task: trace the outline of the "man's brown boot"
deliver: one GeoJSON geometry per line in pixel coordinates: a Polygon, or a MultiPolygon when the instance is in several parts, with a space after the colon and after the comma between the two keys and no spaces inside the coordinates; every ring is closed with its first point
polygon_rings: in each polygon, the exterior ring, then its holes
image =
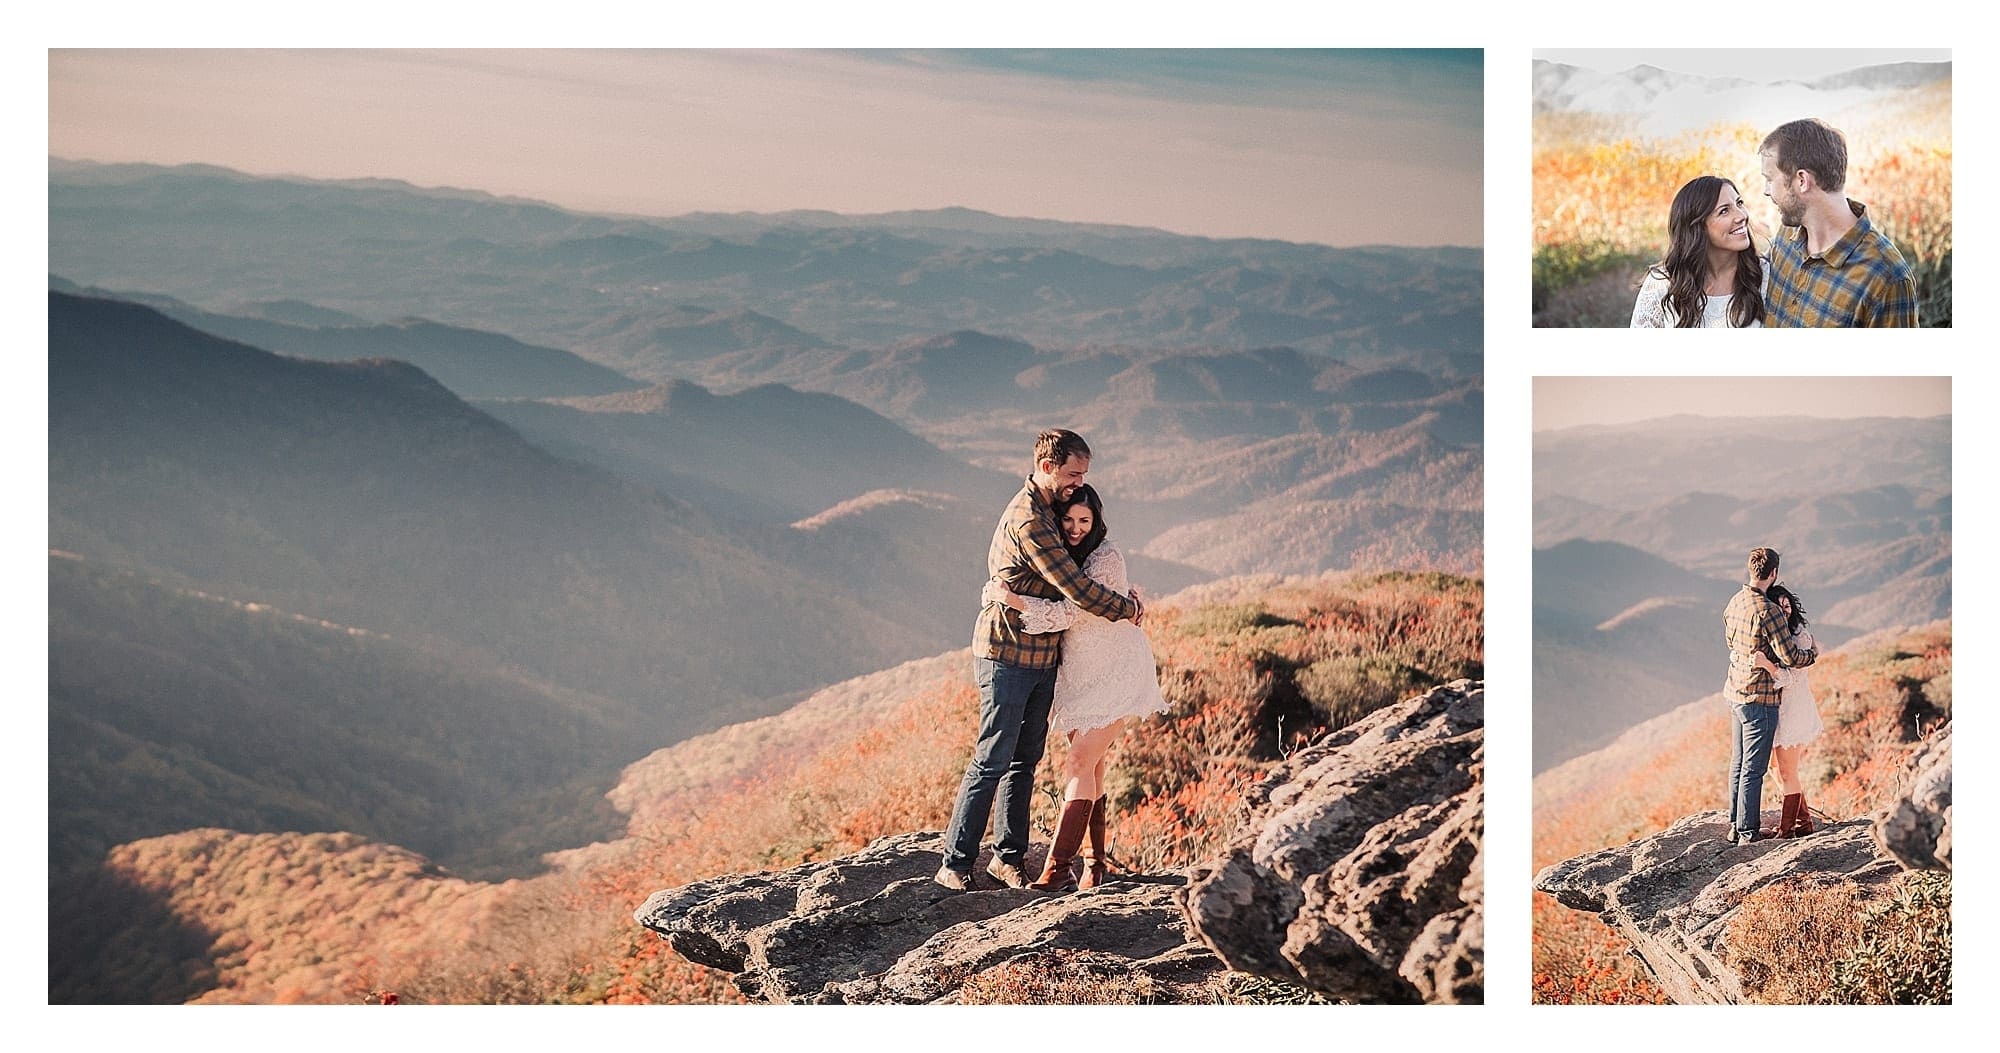
{"type": "Polygon", "coordinates": [[[1083,799],[1065,800],[1056,834],[1040,877],[1027,887],[1043,892],[1053,892],[1067,890],[1071,883],[1070,866],[1087,831],[1095,801],[1083,799]]]}

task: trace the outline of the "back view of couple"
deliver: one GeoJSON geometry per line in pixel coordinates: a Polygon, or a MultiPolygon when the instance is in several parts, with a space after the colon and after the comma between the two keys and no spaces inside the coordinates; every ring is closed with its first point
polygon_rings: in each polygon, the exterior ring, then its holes
{"type": "Polygon", "coordinates": [[[974,675],[980,699],[978,736],[945,835],[937,884],[960,892],[974,888],[973,867],[989,817],[996,806],[995,842],[987,873],[1005,885],[1054,892],[1070,887],[1072,863],[1089,838],[1080,888],[1092,888],[1107,877],[1104,757],[1124,718],[1165,710],[1149,643],[1139,626],[1144,610],[1137,591],[1128,585],[1123,557],[1108,541],[1101,498],[1084,482],[1092,452],[1075,432],[1053,428],[1037,437],[1033,472],[1000,518],[989,546],[987,587],[973,635],[974,675]],[[1039,878],[1029,881],[1024,871],[1034,777],[1051,727],[1070,733],[1065,799],[1054,840],[1039,878]]]}
{"type": "Polygon", "coordinates": [[[1733,704],[1734,743],[1730,773],[1730,842],[1741,846],[1768,837],[1760,828],[1763,778],[1775,749],[1785,790],[1776,836],[1792,838],[1815,830],[1798,775],[1799,753],[1823,729],[1804,669],[1817,660],[1816,642],[1805,628],[1805,611],[1798,598],[1777,581],[1780,554],[1763,546],[1750,553],[1745,566],[1749,582],[1733,596],[1723,615],[1730,660],[1724,694],[1733,704]]]}
{"type": "Polygon", "coordinates": [[[1771,243],[1769,259],[1757,253],[1741,193],[1730,180],[1708,174],[1683,185],[1670,207],[1668,253],[1648,271],[1635,303],[1630,327],[1913,327],[1919,324],[1914,272],[1889,238],[1873,227],[1865,205],[1846,197],[1847,147],[1841,132],[1814,118],[1785,123],[1766,137],[1759,150],[1766,194],[1778,208],[1784,229],[1771,243]]]}

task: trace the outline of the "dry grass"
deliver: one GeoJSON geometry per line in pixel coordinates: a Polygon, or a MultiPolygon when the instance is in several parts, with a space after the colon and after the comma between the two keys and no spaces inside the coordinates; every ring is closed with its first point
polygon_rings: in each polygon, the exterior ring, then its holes
{"type": "Polygon", "coordinates": [[[1743,976],[1747,994],[1766,1004],[1947,1004],[1951,1001],[1950,876],[1936,873],[1905,872],[1884,889],[1870,890],[1848,880],[1815,881],[1803,878],[1769,885],[1748,895],[1728,927],[1726,959],[1743,976]]]}

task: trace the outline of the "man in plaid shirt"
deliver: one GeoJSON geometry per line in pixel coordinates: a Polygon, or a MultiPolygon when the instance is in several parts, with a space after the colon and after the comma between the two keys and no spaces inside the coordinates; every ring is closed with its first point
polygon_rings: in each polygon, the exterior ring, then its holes
{"type": "MultiPolygon", "coordinates": [[[[999,805],[994,852],[987,872],[1008,886],[1023,888],[1034,773],[1043,755],[1063,633],[1024,634],[1017,610],[996,602],[983,606],[976,622],[973,643],[975,681],[980,692],[980,725],[972,759],[965,772],[945,837],[944,859],[934,880],[949,889],[971,889],[972,867],[993,806],[999,805]]],[[[1105,619],[1140,621],[1143,609],[1136,597],[1116,593],[1084,575],[1070,555],[1059,532],[1054,506],[1081,487],[1090,464],[1091,450],[1080,436],[1065,429],[1050,429],[1036,439],[1034,471],[1001,516],[989,546],[988,572],[1019,595],[1066,600],[1105,619]]]]}
{"type": "Polygon", "coordinates": [[[1784,612],[1764,594],[1776,580],[1781,555],[1770,548],[1760,547],[1751,551],[1746,564],[1751,581],[1734,595],[1725,610],[1725,635],[1730,653],[1725,695],[1734,705],[1734,744],[1730,774],[1730,841],[1741,846],[1759,839],[1762,781],[1768,766],[1778,722],[1781,691],[1770,672],[1756,664],[1759,653],[1785,669],[1813,665],[1816,651],[1795,645],[1784,612]]]}
{"type": "Polygon", "coordinates": [[[1759,146],[1766,194],[1779,209],[1784,229],[1773,239],[1766,297],[1767,325],[1789,327],[1914,327],[1919,323],[1913,270],[1889,239],[1874,228],[1862,203],[1850,200],[1843,194],[1848,155],[1842,133],[1815,118],[1780,125],[1759,146]]]}

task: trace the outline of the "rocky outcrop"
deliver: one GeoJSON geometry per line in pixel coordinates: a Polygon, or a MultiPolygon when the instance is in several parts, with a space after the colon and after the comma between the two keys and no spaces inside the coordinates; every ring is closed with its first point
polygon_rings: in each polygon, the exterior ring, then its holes
{"type": "MultiPolygon", "coordinates": [[[[965,894],[947,891],[930,880],[940,859],[940,834],[914,833],[881,838],[853,855],[776,872],[724,877],[657,892],[633,916],[687,959],[729,972],[746,995],[773,1003],[934,1003],[966,1000],[968,986],[1046,1000],[1106,995],[1151,1002],[1211,1002],[1230,969],[1279,979],[1340,1000],[1367,1002],[1477,1002],[1483,999],[1483,685],[1463,680],[1383,710],[1291,756],[1252,791],[1237,837],[1223,857],[1181,875],[1119,876],[1096,890],[1052,896],[992,885],[965,894]]],[[[1032,873],[1046,847],[1037,844],[1027,862],[1032,873]]]]}
{"type": "MultiPolygon", "coordinates": [[[[937,833],[913,833],[881,838],[857,854],[777,872],[719,878],[656,893],[635,913],[635,921],[659,934],[687,959],[730,972],[739,988],[752,998],[775,1003],[927,1003],[956,1001],[966,981],[1000,967],[1076,970],[1080,964],[1121,977],[1121,987],[1160,1002],[1204,1000],[1224,968],[1189,932],[1173,896],[1184,877],[1115,880],[1095,890],[1054,897],[992,885],[969,893],[950,892],[930,880],[940,860],[941,838],[937,833]]],[[[1039,845],[1029,864],[1039,868],[1039,845]]]]}
{"type": "MultiPolygon", "coordinates": [[[[1730,827],[1722,811],[1707,811],[1684,817],[1664,831],[1628,844],[1577,857],[1546,868],[1535,877],[1534,887],[1572,908],[1593,912],[1627,939],[1669,998],[1684,1004],[1750,1002],[1743,978],[1727,963],[1727,932],[1747,895],[1781,880],[1850,881],[1866,889],[1881,887],[1905,869],[1951,869],[1951,726],[1947,726],[1912,754],[1901,794],[1878,814],[1820,826],[1818,833],[1795,839],[1769,839],[1738,847],[1725,839],[1730,827]]],[[[1778,814],[1767,809],[1760,818],[1762,827],[1774,830],[1778,814]]]]}
{"type": "Polygon", "coordinates": [[[1477,1003],[1483,1000],[1483,683],[1459,681],[1373,714],[1299,752],[1253,790],[1240,832],[1223,857],[1193,870],[1181,900],[1192,928],[1230,968],[1295,983],[1343,1001],[1477,1003]]]}
{"type": "MultiPolygon", "coordinates": [[[[1902,869],[1876,849],[1870,820],[1862,818],[1822,826],[1816,834],[1794,839],[1770,839],[1736,847],[1725,839],[1730,825],[1721,810],[1687,815],[1664,831],[1620,847],[1576,857],[1545,869],[1535,877],[1534,888],[1575,909],[1593,912],[1627,939],[1669,997],[1682,1004],[1735,1004],[1749,1002],[1741,976],[1726,962],[1726,930],[1748,894],[1771,883],[1795,877],[1843,877],[1864,886],[1881,885],[1902,869]]],[[[1775,828],[1778,815],[1766,812],[1765,825],[1775,828]]]]}
{"type": "Polygon", "coordinates": [[[1951,869],[1952,766],[1952,725],[1947,724],[1936,737],[1923,745],[1910,759],[1905,792],[1876,817],[1874,837],[1881,849],[1909,869],[1951,869]]]}

